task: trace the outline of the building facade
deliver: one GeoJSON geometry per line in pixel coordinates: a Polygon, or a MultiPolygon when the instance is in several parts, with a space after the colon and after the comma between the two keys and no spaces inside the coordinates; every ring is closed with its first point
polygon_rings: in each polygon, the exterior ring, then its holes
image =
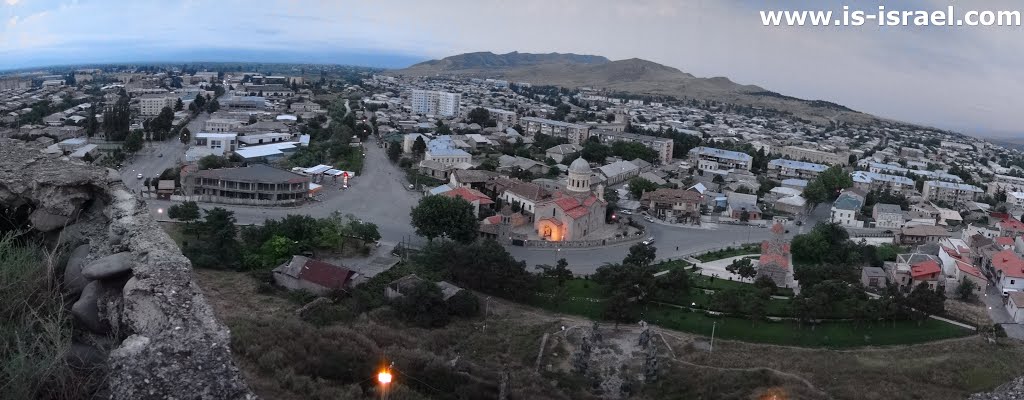
{"type": "Polygon", "coordinates": [[[173,109],[179,97],[168,94],[151,94],[149,95],[144,95],[139,98],[140,111],[140,115],[147,116],[154,116],[159,115],[163,108],[168,107],[173,109]]]}
{"type": "Polygon", "coordinates": [[[846,153],[828,152],[794,146],[784,146],[779,152],[782,156],[790,159],[830,165],[845,165],[849,162],[849,157],[846,153]]]}
{"type": "Polygon", "coordinates": [[[412,112],[416,114],[425,114],[436,115],[444,117],[453,117],[459,115],[461,98],[461,94],[440,91],[413,89],[410,97],[412,112]]]}
{"type": "Polygon", "coordinates": [[[558,121],[534,117],[524,117],[520,119],[520,124],[524,129],[527,135],[532,135],[538,133],[557,137],[566,138],[571,144],[581,144],[589,137],[590,131],[589,126],[558,121]]]}
{"type": "Polygon", "coordinates": [[[658,160],[661,164],[666,165],[672,160],[674,144],[673,139],[650,136],[600,129],[592,129],[588,135],[596,137],[603,143],[610,144],[618,141],[627,142],[639,143],[657,152],[658,156],[658,160]]]}
{"type": "Polygon", "coordinates": [[[737,152],[701,146],[693,149],[688,154],[692,165],[696,166],[698,169],[715,171],[719,170],[738,169],[750,171],[752,163],[752,157],[745,153],[737,152]]]}
{"type": "Polygon", "coordinates": [[[925,181],[923,187],[923,195],[927,200],[934,201],[941,201],[951,205],[958,205],[963,204],[968,201],[973,201],[983,192],[980,188],[967,184],[932,180],[930,181],[925,181]]]}
{"type": "Polygon", "coordinates": [[[256,164],[248,167],[190,171],[183,176],[183,186],[187,195],[194,200],[217,203],[252,205],[288,205],[302,202],[308,197],[310,177],[300,174],[275,168],[262,164],[256,164]]]}
{"type": "Polygon", "coordinates": [[[826,165],[783,159],[775,159],[768,162],[768,177],[774,179],[779,180],[795,178],[796,179],[813,180],[819,174],[827,169],[826,165]]]}

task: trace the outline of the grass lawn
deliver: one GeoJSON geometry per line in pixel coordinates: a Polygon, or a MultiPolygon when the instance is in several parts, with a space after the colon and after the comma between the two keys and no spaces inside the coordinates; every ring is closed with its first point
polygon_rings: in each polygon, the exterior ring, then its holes
{"type": "Polygon", "coordinates": [[[760,251],[760,246],[755,244],[734,248],[732,247],[728,247],[724,249],[706,253],[695,257],[697,259],[702,262],[706,262],[744,255],[759,253],[760,251]]]}

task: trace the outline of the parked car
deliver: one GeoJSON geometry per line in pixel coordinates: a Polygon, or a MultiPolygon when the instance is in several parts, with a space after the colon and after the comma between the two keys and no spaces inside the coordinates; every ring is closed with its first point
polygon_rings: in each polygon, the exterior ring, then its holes
{"type": "Polygon", "coordinates": [[[650,216],[645,216],[644,219],[648,222],[654,223],[654,219],[650,216]]]}
{"type": "Polygon", "coordinates": [[[655,239],[652,235],[652,237],[649,237],[643,241],[642,240],[642,244],[647,245],[651,245],[655,243],[655,239]]]}
{"type": "Polygon", "coordinates": [[[628,210],[620,210],[620,213],[624,215],[632,215],[633,213],[632,211],[628,210]]]}
{"type": "Polygon", "coordinates": [[[141,173],[137,175],[137,179],[143,179],[143,173],[142,175],[141,173]]]}

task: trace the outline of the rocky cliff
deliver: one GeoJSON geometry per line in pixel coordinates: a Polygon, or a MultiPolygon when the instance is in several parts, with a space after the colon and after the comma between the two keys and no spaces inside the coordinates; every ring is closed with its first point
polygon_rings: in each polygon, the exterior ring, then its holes
{"type": "Polygon", "coordinates": [[[15,217],[12,226],[30,226],[52,245],[66,246],[71,252],[64,271],[58,271],[65,291],[73,302],[70,306],[76,332],[70,355],[104,364],[109,372],[107,383],[111,399],[254,399],[231,358],[228,329],[216,320],[211,308],[192,279],[191,265],[171,239],[150,216],[143,202],[126,190],[115,171],[44,155],[37,147],[13,140],[0,140],[0,207],[15,217]]]}

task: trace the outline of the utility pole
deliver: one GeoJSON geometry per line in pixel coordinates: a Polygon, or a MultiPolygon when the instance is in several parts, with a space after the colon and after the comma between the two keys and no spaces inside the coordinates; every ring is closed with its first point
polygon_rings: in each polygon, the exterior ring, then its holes
{"type": "Polygon", "coordinates": [[[714,323],[713,321],[713,326],[710,344],[709,349],[709,353],[713,351],[713,347],[715,330],[717,322],[716,320],[714,323]]]}

